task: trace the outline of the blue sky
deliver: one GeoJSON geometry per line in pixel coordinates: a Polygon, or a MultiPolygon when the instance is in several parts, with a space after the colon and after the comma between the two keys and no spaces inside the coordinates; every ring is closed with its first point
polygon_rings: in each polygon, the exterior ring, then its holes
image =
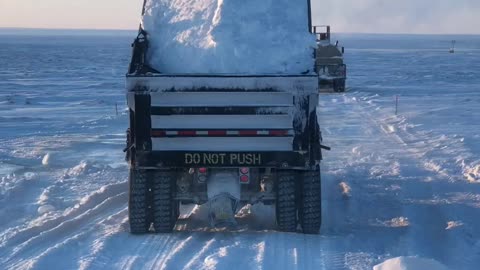
{"type": "MultiPolygon", "coordinates": [[[[312,0],[313,5],[314,23],[319,24],[331,24],[335,31],[342,32],[393,33],[461,33],[480,34],[480,0],[312,0]]],[[[135,29],[138,25],[142,0],[0,0],[0,27],[53,28],[111,29],[135,29]]]]}

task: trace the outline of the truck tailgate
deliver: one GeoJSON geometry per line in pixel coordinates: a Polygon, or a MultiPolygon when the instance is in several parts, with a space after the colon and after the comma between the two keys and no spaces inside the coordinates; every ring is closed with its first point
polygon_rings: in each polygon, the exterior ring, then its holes
{"type": "Polygon", "coordinates": [[[127,83],[129,107],[137,113],[147,116],[134,120],[138,122],[144,120],[149,122],[139,126],[147,133],[144,138],[149,148],[142,150],[154,152],[210,153],[255,152],[282,152],[305,151],[302,147],[302,136],[307,124],[308,115],[317,105],[318,77],[314,75],[286,76],[201,76],[159,75],[148,77],[127,77],[127,83]]]}

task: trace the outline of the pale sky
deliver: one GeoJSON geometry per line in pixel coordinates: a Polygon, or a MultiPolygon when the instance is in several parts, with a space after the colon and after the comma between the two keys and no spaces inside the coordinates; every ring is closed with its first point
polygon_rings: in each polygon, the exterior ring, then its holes
{"type": "MultiPolygon", "coordinates": [[[[480,0],[312,0],[314,19],[315,24],[330,24],[336,32],[393,33],[457,33],[480,34],[480,0]]],[[[105,29],[134,29],[138,27],[141,7],[143,0],[0,0],[0,27],[42,28],[105,29]]]]}

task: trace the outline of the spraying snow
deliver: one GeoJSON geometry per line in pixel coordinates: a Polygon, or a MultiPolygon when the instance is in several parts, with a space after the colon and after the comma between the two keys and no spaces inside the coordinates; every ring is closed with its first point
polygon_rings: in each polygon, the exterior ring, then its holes
{"type": "Polygon", "coordinates": [[[146,4],[146,12],[143,18],[143,27],[149,34],[150,46],[149,55],[150,65],[163,73],[215,73],[250,74],[298,74],[312,70],[314,65],[313,50],[316,45],[315,37],[308,32],[308,13],[307,0],[267,0],[263,1],[249,0],[240,1],[230,0],[148,0],[146,4]]]}

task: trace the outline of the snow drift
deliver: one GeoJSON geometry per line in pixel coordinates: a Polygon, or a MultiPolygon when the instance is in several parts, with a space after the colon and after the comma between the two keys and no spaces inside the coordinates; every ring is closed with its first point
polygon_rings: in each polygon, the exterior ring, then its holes
{"type": "Polygon", "coordinates": [[[434,270],[448,270],[448,268],[436,261],[431,259],[427,259],[412,257],[397,257],[399,258],[394,258],[387,261],[374,267],[373,270],[427,270],[425,269],[434,270]]]}
{"type": "Polygon", "coordinates": [[[151,66],[163,73],[202,73],[219,74],[223,73],[240,74],[298,74],[313,70],[314,63],[313,50],[316,45],[315,38],[308,30],[308,11],[307,0],[265,0],[261,1],[251,0],[146,0],[146,11],[142,21],[143,28],[149,33],[150,47],[148,58],[151,66]]]}

